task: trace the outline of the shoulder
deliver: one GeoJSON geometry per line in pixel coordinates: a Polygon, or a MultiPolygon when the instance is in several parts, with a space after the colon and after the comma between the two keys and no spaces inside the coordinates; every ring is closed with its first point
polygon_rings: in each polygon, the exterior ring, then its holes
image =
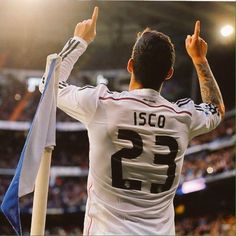
{"type": "Polygon", "coordinates": [[[192,117],[192,107],[194,103],[190,98],[186,98],[180,99],[175,102],[171,102],[166,99],[162,97],[163,101],[164,104],[175,113],[178,115],[187,115],[188,117],[192,117]]]}
{"type": "Polygon", "coordinates": [[[176,106],[180,108],[181,107],[186,107],[191,106],[194,102],[189,98],[183,98],[181,99],[180,99],[173,103],[176,105],[176,106]]]}
{"type": "Polygon", "coordinates": [[[120,92],[114,91],[109,90],[106,85],[102,84],[101,84],[97,86],[98,87],[96,88],[100,90],[99,97],[100,100],[119,100],[126,97],[130,97],[131,95],[128,91],[124,91],[120,92]]]}
{"type": "Polygon", "coordinates": [[[192,113],[194,109],[195,112],[196,109],[200,109],[200,106],[196,105],[192,99],[190,98],[181,98],[183,99],[178,99],[176,102],[172,103],[174,107],[175,105],[176,109],[182,110],[186,110],[192,113]]]}
{"type": "Polygon", "coordinates": [[[110,91],[109,90],[105,84],[100,84],[96,86],[88,85],[86,85],[82,87],[77,87],[78,91],[78,92],[89,93],[93,93],[99,95],[97,96],[102,95],[110,94],[114,93],[110,91]]]}
{"type": "Polygon", "coordinates": [[[78,91],[79,93],[84,95],[85,96],[89,99],[92,100],[96,99],[97,101],[100,100],[105,100],[114,98],[115,99],[120,97],[122,93],[121,93],[114,91],[110,91],[106,85],[104,84],[100,84],[96,86],[87,85],[83,87],[78,87],[78,91]]]}
{"type": "Polygon", "coordinates": [[[202,113],[206,115],[210,115],[219,114],[218,108],[213,104],[202,103],[200,104],[195,104],[194,101],[189,98],[178,99],[174,104],[175,106],[181,109],[186,109],[194,113],[202,113]]]}

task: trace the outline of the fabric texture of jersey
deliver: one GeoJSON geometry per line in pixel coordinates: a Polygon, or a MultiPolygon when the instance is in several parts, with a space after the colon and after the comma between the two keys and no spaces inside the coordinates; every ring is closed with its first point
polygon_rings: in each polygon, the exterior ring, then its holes
{"type": "MultiPolygon", "coordinates": [[[[110,235],[114,234],[145,235],[175,235],[173,199],[179,183],[183,160],[189,141],[196,136],[208,132],[216,127],[220,122],[221,118],[215,105],[203,103],[197,106],[191,99],[180,99],[175,103],[171,103],[154,90],[150,89],[140,89],[121,93],[109,91],[105,85],[78,87],[70,85],[66,82],[76,61],[85,50],[87,46],[80,38],[73,38],[67,43],[62,52],[62,69],[60,79],[58,97],[58,107],[75,119],[80,121],[87,127],[90,145],[89,157],[90,163],[87,190],[88,188],[88,197],[85,216],[84,229],[84,235],[110,235]]],[[[44,78],[39,88],[42,92],[45,83],[44,78]]]]}

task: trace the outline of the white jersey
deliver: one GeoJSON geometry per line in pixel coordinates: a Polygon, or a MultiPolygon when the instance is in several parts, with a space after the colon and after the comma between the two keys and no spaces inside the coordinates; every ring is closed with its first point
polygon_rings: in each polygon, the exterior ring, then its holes
{"type": "Polygon", "coordinates": [[[140,89],[121,93],[109,91],[106,86],[101,84],[96,87],[88,86],[82,88],[67,84],[66,81],[76,61],[86,48],[86,43],[78,38],[74,38],[74,45],[79,42],[72,51],[73,44],[68,48],[69,42],[64,48],[64,54],[69,51],[64,59],[62,50],[62,68],[60,78],[58,98],[58,107],[74,118],[82,122],[87,127],[90,145],[89,158],[90,162],[87,191],[88,195],[84,226],[84,235],[91,235],[97,234],[104,235],[120,234],[133,235],[175,235],[173,200],[180,178],[184,155],[190,139],[200,134],[208,132],[216,127],[221,120],[218,110],[214,105],[206,104],[195,105],[191,99],[182,99],[173,104],[166,100],[157,91],[150,89],[140,89]]]}

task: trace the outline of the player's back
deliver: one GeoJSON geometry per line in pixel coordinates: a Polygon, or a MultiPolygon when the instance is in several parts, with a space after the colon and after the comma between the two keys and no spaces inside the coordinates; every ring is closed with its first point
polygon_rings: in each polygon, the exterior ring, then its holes
{"type": "MultiPolygon", "coordinates": [[[[221,115],[216,104],[201,103],[197,106],[191,99],[181,99],[174,104],[170,103],[153,90],[149,89],[141,89],[120,93],[111,93],[105,85],[78,87],[66,83],[74,64],[87,47],[87,43],[79,37],[71,38],[61,52],[62,62],[60,69],[57,106],[69,115],[83,123],[88,129],[90,145],[90,166],[88,180],[88,198],[85,217],[84,234],[145,234],[166,235],[175,234],[174,225],[174,213],[172,201],[178,184],[185,151],[189,140],[198,135],[208,132],[217,127],[221,120],[221,115]]],[[[40,91],[44,90],[46,76],[40,84],[40,91]]],[[[46,74],[50,72],[46,66],[46,74]]]]}
{"type": "Polygon", "coordinates": [[[175,234],[174,225],[174,221],[173,198],[178,185],[182,166],[184,153],[187,147],[189,138],[189,126],[191,118],[191,113],[182,109],[164,99],[158,92],[150,89],[141,89],[129,92],[115,93],[106,92],[101,94],[98,99],[97,109],[88,126],[90,145],[90,169],[88,181],[88,196],[87,209],[85,221],[85,234],[157,234],[161,235],[170,234],[175,234]]]}

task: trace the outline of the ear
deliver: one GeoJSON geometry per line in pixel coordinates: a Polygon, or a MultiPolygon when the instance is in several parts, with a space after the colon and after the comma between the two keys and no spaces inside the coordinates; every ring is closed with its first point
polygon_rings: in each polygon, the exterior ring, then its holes
{"type": "Polygon", "coordinates": [[[130,74],[133,73],[133,60],[134,59],[130,58],[127,64],[127,70],[130,74]]]}
{"type": "Polygon", "coordinates": [[[171,79],[171,77],[172,77],[174,72],[174,68],[172,66],[168,72],[167,77],[164,79],[167,80],[171,79]]]}

